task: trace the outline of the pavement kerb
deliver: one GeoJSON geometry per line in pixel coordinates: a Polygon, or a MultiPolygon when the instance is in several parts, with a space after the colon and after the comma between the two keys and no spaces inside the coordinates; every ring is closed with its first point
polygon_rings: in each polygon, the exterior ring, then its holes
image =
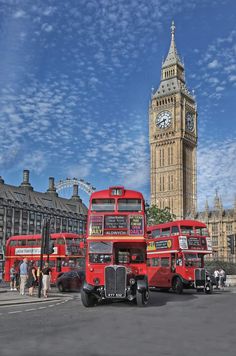
{"type": "Polygon", "coordinates": [[[15,300],[1,300],[0,303],[0,308],[3,307],[16,305],[29,304],[41,303],[50,302],[56,302],[61,301],[61,298],[50,298],[46,299],[38,298],[39,299],[30,300],[26,299],[22,300],[17,299],[15,300]]]}
{"type": "Polygon", "coordinates": [[[26,294],[25,296],[20,296],[19,292],[11,291],[4,289],[0,289],[0,308],[5,306],[18,305],[26,304],[43,303],[59,302],[63,302],[64,300],[73,299],[73,297],[68,295],[69,294],[55,293],[49,293],[49,294],[48,298],[44,298],[42,294],[41,293],[41,298],[38,298],[37,293],[36,295],[32,297],[26,294]]]}

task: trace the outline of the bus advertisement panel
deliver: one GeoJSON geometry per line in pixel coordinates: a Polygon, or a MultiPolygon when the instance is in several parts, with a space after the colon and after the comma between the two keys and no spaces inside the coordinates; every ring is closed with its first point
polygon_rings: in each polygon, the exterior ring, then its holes
{"type": "MultiPolygon", "coordinates": [[[[52,271],[52,283],[55,283],[57,276],[62,273],[69,271],[73,269],[84,268],[85,260],[85,240],[84,236],[72,233],[57,233],[53,234],[50,234],[50,238],[54,246],[54,251],[51,255],[50,253],[49,264],[52,271]]],[[[36,266],[39,266],[39,263],[41,251],[41,235],[21,235],[19,236],[13,236],[8,239],[6,244],[5,265],[5,281],[10,281],[10,269],[13,264],[17,268],[22,261],[24,257],[27,257],[28,261],[32,260],[36,262],[36,266]]],[[[44,262],[47,262],[47,255],[43,255],[44,262]]]]}
{"type": "Polygon", "coordinates": [[[94,305],[100,300],[105,299],[118,300],[123,299],[136,300],[138,305],[146,305],[149,297],[146,264],[146,244],[145,203],[142,194],[136,191],[127,190],[123,187],[111,187],[109,189],[93,193],[90,198],[88,214],[87,235],[86,272],[86,279],[81,294],[82,301],[85,307],[89,307],[94,305]]]}
{"type": "Polygon", "coordinates": [[[149,286],[166,289],[167,290],[171,288],[177,293],[181,294],[184,288],[196,288],[199,292],[204,290],[207,294],[212,292],[212,285],[204,267],[204,256],[211,254],[212,250],[211,242],[206,225],[202,222],[190,220],[180,220],[148,227],[147,230],[148,237],[147,242],[147,254],[148,274],[149,286]]]}

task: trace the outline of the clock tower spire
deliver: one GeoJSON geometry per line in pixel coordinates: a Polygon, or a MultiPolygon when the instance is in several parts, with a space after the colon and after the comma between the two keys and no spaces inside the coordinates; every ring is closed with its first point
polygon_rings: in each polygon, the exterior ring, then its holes
{"type": "Polygon", "coordinates": [[[185,79],[184,66],[178,53],[175,41],[175,25],[172,20],[171,31],[171,41],[169,51],[162,65],[161,72],[161,79],[160,84],[157,90],[153,92],[149,109],[149,137],[151,160],[150,174],[151,176],[151,204],[156,204],[160,208],[169,207],[176,217],[180,219],[194,215],[196,211],[196,158],[197,136],[197,112],[195,100],[189,91],[186,86],[185,79]]]}

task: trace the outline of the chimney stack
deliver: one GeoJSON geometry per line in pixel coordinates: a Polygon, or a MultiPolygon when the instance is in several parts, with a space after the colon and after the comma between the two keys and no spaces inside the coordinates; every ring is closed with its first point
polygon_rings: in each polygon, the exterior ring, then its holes
{"type": "Polygon", "coordinates": [[[58,196],[58,194],[57,194],[54,182],[54,177],[49,177],[49,187],[47,191],[47,193],[54,194],[52,195],[58,196]]]}
{"type": "Polygon", "coordinates": [[[3,180],[2,176],[0,176],[0,184],[4,184],[4,178],[3,180]]]}
{"type": "Polygon", "coordinates": [[[79,185],[75,184],[73,186],[73,194],[71,198],[71,199],[75,200],[79,202],[83,202],[82,201],[78,194],[78,186],[79,185]]]}
{"type": "Polygon", "coordinates": [[[23,180],[20,186],[24,188],[26,188],[30,190],[33,190],[33,188],[30,183],[29,180],[29,172],[30,174],[29,170],[25,170],[27,169],[23,170],[23,180]]]}

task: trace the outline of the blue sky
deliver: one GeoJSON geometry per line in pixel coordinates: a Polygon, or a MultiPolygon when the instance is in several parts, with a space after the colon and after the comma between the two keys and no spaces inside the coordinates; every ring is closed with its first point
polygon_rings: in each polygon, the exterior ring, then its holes
{"type": "Polygon", "coordinates": [[[6,183],[19,185],[22,180],[22,169],[31,170],[31,182],[36,190],[43,191],[47,189],[49,175],[57,180],[69,177],[83,178],[99,190],[118,183],[142,191],[149,201],[149,155],[148,132],[148,107],[152,89],[159,86],[162,59],[167,55],[170,43],[170,21],[175,20],[177,49],[184,61],[187,85],[190,90],[194,89],[198,105],[199,123],[198,168],[198,208],[203,209],[207,197],[211,208],[216,188],[222,197],[224,207],[233,206],[236,189],[236,138],[236,4],[234,0],[45,0],[0,0],[0,172],[6,183]]]}

